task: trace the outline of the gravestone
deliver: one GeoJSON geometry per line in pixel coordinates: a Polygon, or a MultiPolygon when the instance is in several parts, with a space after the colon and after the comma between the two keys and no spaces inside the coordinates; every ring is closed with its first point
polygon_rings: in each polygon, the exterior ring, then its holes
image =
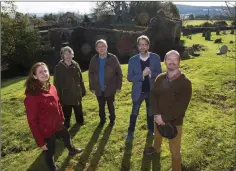
{"type": "Polygon", "coordinates": [[[205,40],[211,40],[211,32],[208,30],[205,34],[205,40]]]}
{"type": "Polygon", "coordinates": [[[202,37],[205,37],[205,31],[202,32],[202,37]]]}
{"type": "Polygon", "coordinates": [[[226,34],[226,30],[221,31],[224,33],[222,34],[226,34]]]}
{"type": "Polygon", "coordinates": [[[222,43],[222,38],[218,38],[220,39],[217,39],[213,42],[216,43],[222,43]]]}
{"type": "Polygon", "coordinates": [[[216,31],[216,35],[220,35],[220,28],[218,27],[216,31]]]}
{"type": "Polygon", "coordinates": [[[217,55],[227,54],[228,50],[228,47],[225,45],[223,45],[223,47],[222,45],[220,49],[217,53],[217,55]]]}

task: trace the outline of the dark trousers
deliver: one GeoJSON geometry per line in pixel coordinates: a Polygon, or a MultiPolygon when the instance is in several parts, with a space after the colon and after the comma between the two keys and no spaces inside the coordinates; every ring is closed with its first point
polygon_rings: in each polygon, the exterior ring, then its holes
{"type": "Polygon", "coordinates": [[[47,144],[47,148],[49,149],[44,151],[45,157],[45,159],[46,163],[50,170],[52,170],[56,168],[54,158],[55,151],[56,145],[56,140],[57,138],[61,139],[64,143],[66,148],[70,151],[74,149],[74,148],[71,141],[70,135],[67,129],[65,128],[63,128],[63,130],[56,132],[52,137],[44,139],[47,144]]]}
{"type": "Polygon", "coordinates": [[[84,122],[82,107],[82,103],[79,104],[81,105],[63,105],[63,107],[62,107],[65,119],[64,123],[65,127],[69,128],[70,126],[70,121],[72,113],[72,108],[73,108],[75,115],[76,123],[79,124],[84,122]]]}
{"type": "Polygon", "coordinates": [[[141,92],[140,98],[136,101],[134,102],[133,100],[132,111],[130,117],[130,122],[129,126],[128,131],[134,132],[137,118],[139,114],[139,110],[141,105],[144,100],[145,100],[146,104],[147,122],[147,127],[150,131],[154,132],[154,123],[153,125],[154,120],[153,116],[149,116],[150,110],[150,102],[149,93],[147,92],[143,92],[142,94],[141,92]]]}
{"type": "Polygon", "coordinates": [[[114,122],[115,118],[115,114],[114,101],[115,100],[114,95],[107,97],[104,96],[104,92],[103,91],[101,96],[97,96],[97,98],[99,106],[99,114],[100,120],[101,122],[105,122],[106,120],[105,108],[105,104],[107,103],[109,114],[110,112],[109,118],[111,122],[114,122]]]}

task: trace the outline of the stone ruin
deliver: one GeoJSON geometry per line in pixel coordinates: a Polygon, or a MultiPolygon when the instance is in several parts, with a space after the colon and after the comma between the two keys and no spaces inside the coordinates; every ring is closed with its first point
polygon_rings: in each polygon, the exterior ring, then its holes
{"type": "Polygon", "coordinates": [[[143,35],[147,35],[150,39],[151,42],[150,47],[150,51],[156,53],[160,55],[163,60],[166,52],[170,50],[175,48],[179,43],[181,34],[181,29],[182,25],[181,20],[173,19],[165,15],[163,11],[159,11],[155,17],[151,19],[150,23],[146,29],[138,31],[131,31],[119,30],[119,28],[115,29],[115,27],[113,24],[113,29],[90,27],[83,27],[79,26],[71,28],[57,28],[48,30],[48,39],[45,38],[53,49],[54,57],[54,61],[52,65],[55,65],[60,59],[60,49],[64,46],[68,45],[74,49],[75,55],[75,60],[79,62],[82,65],[88,65],[91,58],[96,53],[95,46],[95,42],[99,39],[105,39],[108,44],[108,51],[115,54],[119,59],[121,63],[127,63],[130,57],[138,53],[137,48],[136,41],[138,36],[143,35]]]}

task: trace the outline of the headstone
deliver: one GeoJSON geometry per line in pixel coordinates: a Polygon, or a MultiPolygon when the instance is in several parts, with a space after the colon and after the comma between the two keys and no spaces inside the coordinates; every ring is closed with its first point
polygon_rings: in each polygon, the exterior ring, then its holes
{"type": "Polygon", "coordinates": [[[223,34],[226,34],[226,30],[223,30],[223,34]]]}
{"type": "Polygon", "coordinates": [[[234,42],[232,40],[228,43],[233,44],[234,42]]]}
{"type": "Polygon", "coordinates": [[[192,36],[188,35],[187,38],[191,40],[192,40],[192,36]]]}
{"type": "Polygon", "coordinates": [[[217,55],[227,54],[228,50],[228,47],[225,45],[223,45],[223,47],[222,45],[220,49],[217,53],[217,55]]]}
{"type": "Polygon", "coordinates": [[[205,40],[211,40],[211,32],[208,30],[205,34],[205,40]]]}
{"type": "Polygon", "coordinates": [[[202,37],[205,37],[205,31],[202,32],[202,37]]]}
{"type": "Polygon", "coordinates": [[[216,43],[222,43],[222,38],[218,38],[220,39],[217,39],[213,42],[216,43]]]}
{"type": "Polygon", "coordinates": [[[216,33],[216,35],[220,35],[220,28],[217,28],[216,33]]]}

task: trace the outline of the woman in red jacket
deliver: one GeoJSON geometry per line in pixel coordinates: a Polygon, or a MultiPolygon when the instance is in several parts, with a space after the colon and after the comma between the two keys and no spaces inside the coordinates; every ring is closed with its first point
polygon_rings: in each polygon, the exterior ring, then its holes
{"type": "Polygon", "coordinates": [[[25,91],[26,97],[24,101],[25,106],[27,115],[28,122],[32,133],[38,146],[44,151],[45,155],[45,159],[50,171],[57,171],[58,169],[55,164],[54,160],[55,146],[56,138],[61,138],[69,151],[69,155],[74,155],[83,151],[81,148],[77,149],[72,145],[71,139],[68,131],[63,124],[64,120],[64,116],[62,110],[57,93],[56,88],[49,83],[50,76],[48,68],[46,64],[42,62],[38,62],[32,67],[27,79],[25,83],[26,90],[25,91]]]}

